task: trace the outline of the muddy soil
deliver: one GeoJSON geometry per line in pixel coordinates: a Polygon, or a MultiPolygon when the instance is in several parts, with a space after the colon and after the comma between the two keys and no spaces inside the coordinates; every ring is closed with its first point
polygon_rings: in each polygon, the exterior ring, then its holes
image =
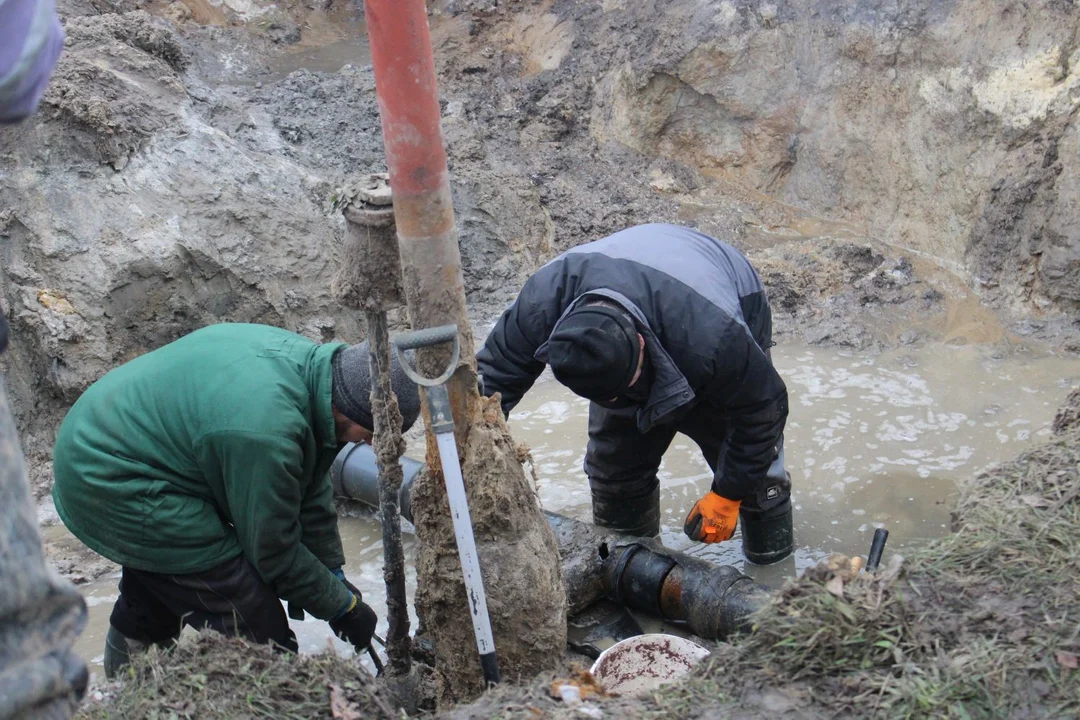
{"type": "MultiPolygon", "coordinates": [[[[96,6],[66,4],[68,48],[38,117],[0,140],[7,172],[0,180],[1,293],[16,338],[8,365],[9,384],[38,496],[49,490],[49,453],[57,421],[83,389],[114,365],[210,322],[236,320],[280,324],[318,339],[359,339],[363,324],[336,304],[327,289],[341,245],[342,220],[326,213],[327,200],[348,177],[383,168],[374,83],[362,43],[364,28],[345,4],[312,11],[300,6],[220,5],[208,16],[189,5],[108,6],[128,13],[99,15],[96,6]],[[282,71],[317,47],[332,48],[322,58],[337,72],[282,71]],[[303,28],[295,47],[268,30],[287,21],[282,14],[299,17],[303,28]]],[[[755,255],[778,302],[778,332],[797,327],[810,341],[868,348],[881,344],[882,315],[913,316],[940,309],[945,290],[919,284],[897,253],[864,248],[831,250],[830,234],[798,244],[783,229],[801,214],[708,179],[688,165],[593,137],[588,118],[592,96],[580,72],[529,70],[517,45],[495,44],[505,29],[496,18],[447,13],[432,18],[443,84],[444,116],[471,311],[480,322],[505,306],[528,274],[559,250],[636,222],[670,220],[687,222],[748,247],[762,239],[755,255]],[[883,262],[901,273],[870,275],[883,262]]]]}
{"type": "MultiPolygon", "coordinates": [[[[639,698],[589,697],[586,709],[592,717],[649,718],[724,717],[766,718],[855,717],[1074,717],[1080,709],[1080,644],[1075,631],[1080,605],[1080,533],[1080,426],[1067,420],[1059,423],[1053,438],[961,483],[954,533],[901,556],[889,551],[887,566],[876,575],[851,573],[843,556],[817,566],[783,588],[751,634],[711,648],[715,656],[686,680],[639,698]]],[[[495,717],[583,718],[581,709],[566,705],[550,692],[553,674],[523,684],[505,683],[473,704],[463,705],[439,716],[458,720],[495,717]]],[[[114,717],[120,709],[156,702],[159,679],[190,675],[191,650],[183,651],[176,665],[154,659],[137,670],[146,681],[105,689],[83,708],[85,717],[114,717]]],[[[236,697],[233,666],[217,665],[210,682],[181,707],[197,714],[236,697]]],[[[326,683],[315,682],[277,711],[286,713],[294,703],[311,702],[306,716],[335,717],[326,683]]],[[[330,656],[315,661],[329,679],[356,670],[355,666],[330,656]]],[[[250,683],[248,702],[279,701],[274,684],[250,683]]],[[[1058,416],[1074,419],[1080,396],[1077,390],[1058,416]]],[[[354,694],[358,712],[376,715],[379,706],[354,694]]],[[[289,661],[278,661],[268,676],[290,673],[289,661]]],[[[176,682],[161,689],[175,699],[176,682]]]]}
{"type": "MultiPolygon", "coordinates": [[[[363,25],[355,6],[340,2],[313,9],[300,4],[92,2],[61,2],[70,41],[38,118],[0,138],[0,154],[7,170],[0,179],[0,301],[12,318],[15,341],[5,366],[36,495],[44,499],[51,484],[50,448],[57,423],[80,392],[109,368],[207,323],[232,320],[274,323],[322,340],[361,338],[362,322],[335,303],[328,289],[341,245],[342,220],[325,212],[329,197],[347,178],[383,168],[377,109],[363,25]]],[[[789,182],[754,182],[780,129],[763,101],[741,114],[714,105],[723,84],[702,95],[693,84],[717,80],[707,58],[722,59],[733,90],[752,84],[762,45],[809,62],[790,37],[806,19],[799,10],[723,6],[705,22],[682,0],[643,23],[634,3],[445,3],[433,5],[432,22],[470,311],[480,325],[500,311],[530,272],[562,249],[633,223],[660,220],[688,223],[738,244],[756,261],[774,302],[777,339],[871,351],[943,337],[957,343],[1046,339],[1066,349],[1080,347],[1069,314],[998,318],[981,304],[987,284],[970,284],[971,271],[955,274],[957,251],[908,241],[846,208],[787,191],[789,182]],[[649,87],[672,82],[678,87],[670,122],[656,122],[672,98],[649,87]],[[740,150],[717,161],[715,134],[729,133],[740,150]],[[648,79],[641,90],[611,75],[628,72],[648,79]],[[821,221],[813,213],[829,212],[847,221],[821,221]],[[702,157],[687,152],[696,142],[709,149],[702,157]],[[710,32],[738,46],[724,50],[710,32]]],[[[814,32],[890,37],[892,24],[916,21],[872,13],[864,18],[815,16],[814,32]]],[[[784,178],[810,173],[821,152],[800,151],[784,178]]],[[[812,131],[811,100],[802,103],[800,148],[827,130],[812,131]]],[[[1044,15],[1016,12],[1049,39],[1058,8],[1044,15]]],[[[939,222],[927,236],[951,247],[965,237],[939,222]]],[[[845,60],[836,70],[843,81],[861,78],[869,69],[845,60]]],[[[1054,99],[1062,88],[1052,83],[1039,97],[1054,99]]],[[[1042,108],[1051,119],[1060,104],[1055,99],[1042,108]]],[[[994,283],[1018,277],[1013,265],[994,283]]],[[[55,548],[67,567],[70,548],[55,548]]],[[[918,20],[919,28],[952,28],[918,20]]],[[[108,565],[92,564],[87,578],[108,565]]]]}

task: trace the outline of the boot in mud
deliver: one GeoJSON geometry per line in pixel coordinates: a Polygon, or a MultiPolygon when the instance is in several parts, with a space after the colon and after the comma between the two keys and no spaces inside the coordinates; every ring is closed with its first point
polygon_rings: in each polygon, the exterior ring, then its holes
{"type": "Polygon", "coordinates": [[[133,658],[146,652],[152,645],[164,649],[171,647],[180,635],[160,642],[146,642],[127,637],[110,624],[106,637],[103,664],[106,678],[110,680],[115,679],[117,673],[129,664],[133,658]]]}
{"type": "Polygon", "coordinates": [[[742,531],[743,555],[752,563],[759,565],[772,565],[790,556],[794,551],[793,514],[790,498],[786,498],[781,504],[766,510],[743,506],[740,511],[740,520],[742,531]]]}
{"type": "Polygon", "coordinates": [[[785,468],[784,442],[782,434],[776,446],[774,458],[766,474],[766,482],[756,495],[744,501],[740,510],[740,518],[744,556],[752,563],[759,565],[772,565],[793,554],[794,544],[792,506],[790,501],[791,475],[785,468]]]}
{"type": "Polygon", "coordinates": [[[596,482],[592,482],[592,501],[594,525],[618,533],[639,537],[658,538],[660,533],[659,481],[653,476],[645,488],[635,488],[636,483],[602,484],[596,482]]]}

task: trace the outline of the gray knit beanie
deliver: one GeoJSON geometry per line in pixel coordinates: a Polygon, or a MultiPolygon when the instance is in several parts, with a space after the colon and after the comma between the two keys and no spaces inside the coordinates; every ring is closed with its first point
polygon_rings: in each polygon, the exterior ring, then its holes
{"type": "MultiPolygon", "coordinates": [[[[332,363],[333,375],[332,402],[335,408],[351,420],[370,430],[373,429],[370,398],[371,382],[369,361],[370,357],[369,345],[367,341],[341,349],[334,356],[332,363]]],[[[391,383],[397,398],[403,422],[401,431],[406,432],[415,422],[420,412],[420,400],[417,385],[407,377],[399,362],[396,354],[392,350],[391,383]]]]}

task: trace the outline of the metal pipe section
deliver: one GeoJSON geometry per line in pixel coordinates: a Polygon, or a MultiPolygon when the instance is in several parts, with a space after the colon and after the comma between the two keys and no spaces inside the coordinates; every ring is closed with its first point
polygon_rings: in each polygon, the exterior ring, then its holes
{"type": "MultiPolygon", "coordinates": [[[[331,479],[335,495],[359,501],[377,509],[380,503],[375,452],[370,445],[362,443],[347,443],[337,455],[331,467],[331,479]]],[[[411,489],[414,478],[425,464],[403,455],[399,460],[403,471],[403,480],[399,493],[399,507],[401,516],[412,523],[411,489]]]]}
{"type": "MultiPolygon", "coordinates": [[[[614,534],[586,523],[545,511],[558,543],[570,614],[575,614],[605,597],[632,609],[667,620],[684,624],[694,634],[707,639],[721,639],[738,630],[748,628],[750,616],[767,602],[772,591],[730,566],[721,566],[664,547],[655,541],[614,534]]],[[[369,446],[349,444],[340,452],[331,469],[335,493],[375,506],[379,504],[374,454],[369,446]]],[[[400,497],[402,516],[412,521],[409,499],[412,483],[424,464],[407,457],[401,457],[404,476],[400,497]]]]}

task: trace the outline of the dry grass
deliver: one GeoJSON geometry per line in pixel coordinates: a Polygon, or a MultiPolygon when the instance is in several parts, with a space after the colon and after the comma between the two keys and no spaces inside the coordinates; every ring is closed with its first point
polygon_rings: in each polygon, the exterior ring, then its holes
{"type": "Polygon", "coordinates": [[[171,652],[162,653],[154,649],[133,661],[124,680],[110,688],[104,701],[84,703],[77,717],[85,720],[156,719],[181,720],[209,718],[274,718],[282,720],[303,720],[317,718],[390,720],[401,716],[386,691],[359,665],[333,654],[292,656],[274,653],[270,648],[207,631],[192,639],[184,639],[171,652]]]}
{"type": "Polygon", "coordinates": [[[892,717],[1077,717],[1080,713],[1080,671],[1075,668],[1080,649],[1080,428],[1073,428],[1057,439],[976,477],[961,487],[955,534],[930,543],[876,577],[821,566],[788,584],[757,619],[754,632],[723,650],[693,680],[659,694],[638,717],[684,717],[706,707],[732,710],[764,687],[773,686],[826,716],[892,717]],[[730,678],[748,681],[742,688],[730,678]]]}

